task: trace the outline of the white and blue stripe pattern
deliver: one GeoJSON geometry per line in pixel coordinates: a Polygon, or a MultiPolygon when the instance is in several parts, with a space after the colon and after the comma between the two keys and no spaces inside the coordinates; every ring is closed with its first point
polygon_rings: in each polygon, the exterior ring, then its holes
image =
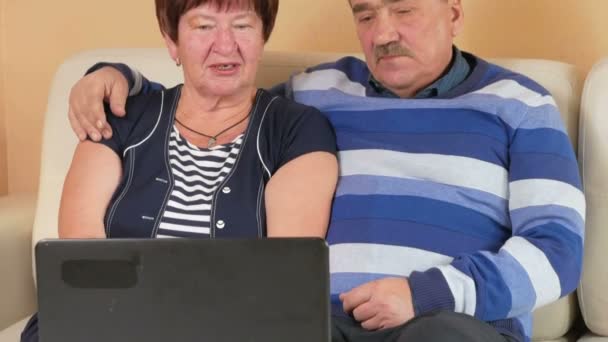
{"type": "Polygon", "coordinates": [[[529,339],[531,332],[531,311],[573,291],[579,281],[582,256],[585,204],[576,160],[554,100],[547,91],[529,79],[478,59],[471,75],[449,99],[397,99],[380,97],[368,83],[369,72],[364,62],[346,57],[338,62],[323,65],[293,77],[288,85],[288,92],[296,101],[319,108],[334,125],[338,141],[341,175],[337,190],[328,237],[331,253],[332,300],[338,300],[338,294],[369,281],[389,276],[409,276],[415,303],[421,312],[437,309],[448,309],[472,315],[486,321],[513,320],[507,326],[519,327],[522,338],[529,339]],[[433,296],[416,296],[423,291],[433,296]]]}
{"type": "Polygon", "coordinates": [[[243,135],[239,136],[229,144],[215,146],[208,149],[200,148],[191,144],[180,135],[175,125],[170,135],[169,148],[169,159],[174,181],[174,185],[159,226],[157,237],[161,238],[176,237],[188,238],[197,237],[204,238],[210,236],[210,216],[213,196],[221,183],[233,167],[242,143],[243,135]]]}

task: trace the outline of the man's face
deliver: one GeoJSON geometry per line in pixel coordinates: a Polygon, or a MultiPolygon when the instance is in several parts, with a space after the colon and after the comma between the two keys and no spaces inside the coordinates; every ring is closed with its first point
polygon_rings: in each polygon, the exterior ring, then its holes
{"type": "Polygon", "coordinates": [[[349,0],[353,13],[358,36],[369,68],[374,76],[382,85],[403,98],[410,97],[439,78],[451,61],[453,39],[461,30],[463,19],[461,0],[349,0]]]}

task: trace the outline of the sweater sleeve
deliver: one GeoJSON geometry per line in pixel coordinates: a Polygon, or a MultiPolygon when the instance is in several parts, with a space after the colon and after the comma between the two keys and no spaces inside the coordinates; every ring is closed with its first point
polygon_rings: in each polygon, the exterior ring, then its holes
{"type": "Polygon", "coordinates": [[[576,289],[581,273],[584,235],[585,201],[576,158],[554,101],[549,95],[540,96],[531,104],[527,104],[528,111],[511,135],[508,170],[508,210],[512,234],[497,251],[479,251],[471,254],[456,256],[450,264],[433,268],[423,272],[413,272],[409,278],[416,315],[440,309],[469,314],[485,321],[492,321],[519,316],[558,299],[576,289]]]}
{"type": "Polygon", "coordinates": [[[123,63],[115,63],[101,62],[94,65],[86,71],[86,75],[107,66],[117,69],[127,80],[129,87],[129,96],[141,95],[145,95],[158,90],[163,90],[165,89],[164,85],[149,80],[138,71],[123,63]]]}

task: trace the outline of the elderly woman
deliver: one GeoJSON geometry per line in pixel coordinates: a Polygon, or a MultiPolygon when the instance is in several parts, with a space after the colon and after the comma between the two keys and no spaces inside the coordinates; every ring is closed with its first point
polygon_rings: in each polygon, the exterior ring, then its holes
{"type": "MultiPolygon", "coordinates": [[[[126,118],[117,118],[108,110],[107,119],[114,133],[111,139],[100,142],[84,141],[78,145],[64,187],[59,218],[59,236],[63,238],[170,237],[211,238],[299,236],[325,237],[331,202],[337,178],[334,136],[329,124],[317,110],[285,100],[255,87],[254,81],[264,45],[272,32],[279,0],[155,0],[159,25],[171,57],[183,69],[184,83],[174,88],[129,98],[126,118]]],[[[37,323],[34,317],[22,335],[22,341],[37,341],[37,323]]]]}

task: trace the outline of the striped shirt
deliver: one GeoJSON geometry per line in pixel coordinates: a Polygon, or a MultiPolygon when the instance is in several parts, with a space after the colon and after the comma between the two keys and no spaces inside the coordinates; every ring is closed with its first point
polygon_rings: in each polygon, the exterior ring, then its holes
{"type": "Polygon", "coordinates": [[[328,117],[335,129],[339,151],[340,173],[327,239],[330,246],[331,291],[334,314],[343,315],[338,295],[367,282],[393,276],[409,278],[416,315],[444,309],[472,315],[521,340],[529,340],[532,332],[532,311],[574,291],[580,278],[584,232],[585,202],[576,159],[554,100],[546,90],[528,78],[464,53],[473,66],[470,77],[448,93],[433,99],[401,99],[384,96],[369,84],[370,72],[362,60],[346,58],[310,69],[306,72],[292,77],[284,91],[298,102],[317,107],[328,117]]]}
{"type": "Polygon", "coordinates": [[[169,160],[174,180],[174,186],[161,219],[157,235],[158,238],[173,237],[182,237],[189,238],[193,237],[206,238],[210,236],[210,217],[213,197],[219,186],[232,169],[242,144],[243,138],[242,134],[237,137],[230,143],[209,148],[200,148],[190,143],[180,135],[174,124],[170,137],[169,146],[169,160]]]}

